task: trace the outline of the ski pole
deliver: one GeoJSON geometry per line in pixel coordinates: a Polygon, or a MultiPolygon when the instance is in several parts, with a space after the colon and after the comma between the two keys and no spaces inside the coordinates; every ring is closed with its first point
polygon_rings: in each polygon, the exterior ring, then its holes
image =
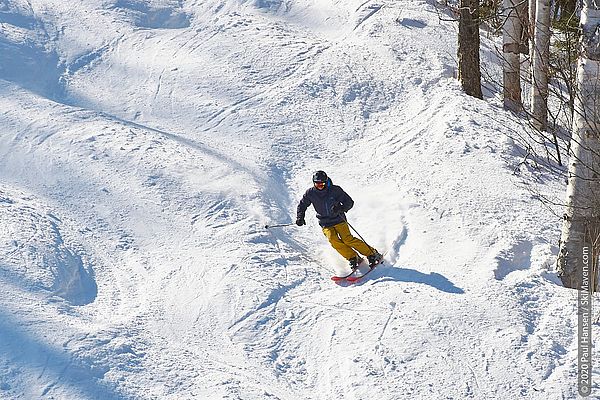
{"type": "Polygon", "coordinates": [[[376,252],[376,250],[366,242],[366,241],[354,227],[349,223],[347,219],[345,219],[345,220],[348,225],[359,237],[371,250],[371,251],[376,252]]]}
{"type": "Polygon", "coordinates": [[[275,228],[280,227],[284,227],[288,226],[295,225],[295,223],[288,223],[284,224],[268,225],[265,225],[265,229],[275,228]]]}

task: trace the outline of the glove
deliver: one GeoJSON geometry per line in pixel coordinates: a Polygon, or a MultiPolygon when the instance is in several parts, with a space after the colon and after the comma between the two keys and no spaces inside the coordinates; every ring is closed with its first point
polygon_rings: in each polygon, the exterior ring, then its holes
{"type": "Polygon", "coordinates": [[[298,217],[296,221],[296,225],[301,226],[306,225],[305,219],[302,217],[298,217]]]}
{"type": "Polygon", "coordinates": [[[332,206],[331,211],[333,215],[337,215],[341,214],[345,212],[343,205],[342,205],[338,203],[332,206]]]}

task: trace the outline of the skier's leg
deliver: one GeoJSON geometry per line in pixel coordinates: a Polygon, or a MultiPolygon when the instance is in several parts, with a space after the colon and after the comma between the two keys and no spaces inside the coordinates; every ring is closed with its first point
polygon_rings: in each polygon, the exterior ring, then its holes
{"type": "Polygon", "coordinates": [[[342,241],[339,236],[337,231],[336,231],[335,227],[326,227],[322,228],[323,232],[327,238],[334,249],[343,257],[348,260],[349,260],[357,256],[356,252],[349,246],[342,241]]]}
{"type": "Polygon", "coordinates": [[[366,256],[370,256],[378,252],[374,249],[370,248],[365,242],[360,239],[353,236],[350,232],[348,224],[345,222],[343,222],[334,226],[335,229],[338,233],[343,243],[351,247],[366,256]]]}

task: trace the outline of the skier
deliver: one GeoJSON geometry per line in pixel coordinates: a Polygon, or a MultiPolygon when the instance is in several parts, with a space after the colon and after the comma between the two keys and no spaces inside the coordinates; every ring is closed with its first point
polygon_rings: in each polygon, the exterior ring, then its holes
{"type": "Polygon", "coordinates": [[[345,215],[354,205],[354,201],[340,186],[334,185],[325,172],[320,170],[313,173],[313,186],[307,190],[298,204],[296,224],[300,226],[305,225],[305,213],[310,204],[314,206],[320,226],[333,248],[349,261],[350,266],[354,271],[363,260],[356,252],[366,256],[371,267],[375,266],[381,260],[382,256],[378,251],[371,247],[362,240],[352,236],[345,215]]]}

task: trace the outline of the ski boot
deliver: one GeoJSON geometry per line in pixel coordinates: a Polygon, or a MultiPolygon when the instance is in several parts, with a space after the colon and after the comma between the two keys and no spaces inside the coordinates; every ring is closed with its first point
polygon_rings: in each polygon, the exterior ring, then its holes
{"type": "Polygon", "coordinates": [[[363,260],[361,257],[357,256],[353,257],[354,258],[349,259],[350,269],[351,267],[352,271],[355,271],[363,260]]]}
{"type": "Polygon", "coordinates": [[[367,259],[369,263],[370,268],[374,268],[376,265],[380,263],[383,257],[379,252],[375,251],[372,255],[367,256],[367,259]]]}

